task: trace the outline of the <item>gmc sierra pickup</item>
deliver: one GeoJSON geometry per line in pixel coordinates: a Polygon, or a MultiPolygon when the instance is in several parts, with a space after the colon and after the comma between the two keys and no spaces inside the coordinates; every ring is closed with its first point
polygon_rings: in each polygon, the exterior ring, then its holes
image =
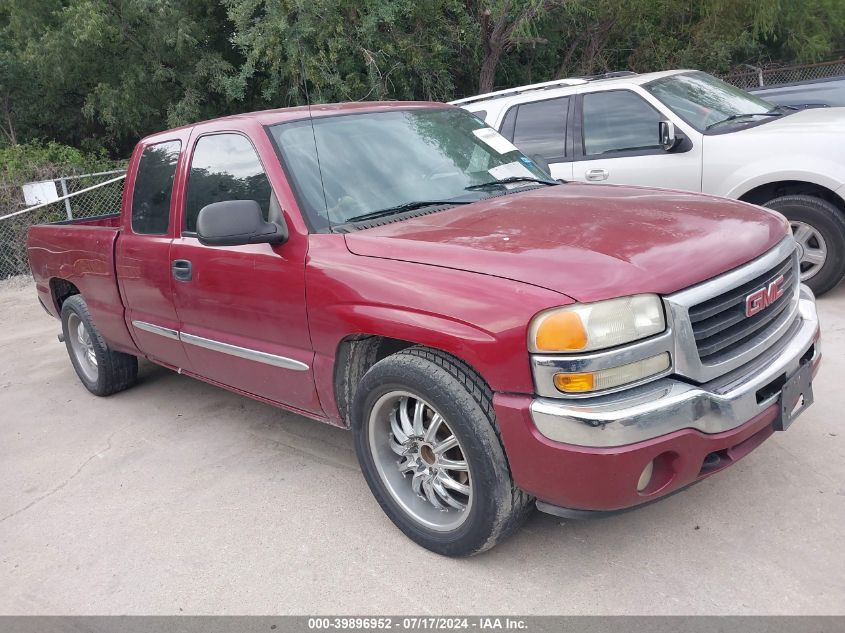
{"type": "Polygon", "coordinates": [[[457,556],[483,551],[514,530],[531,507],[565,517],[596,517],[656,500],[726,468],[792,422],[812,401],[812,381],[821,357],[814,297],[799,281],[799,259],[788,221],[774,211],[706,195],[635,187],[558,183],[480,119],[456,107],[427,103],[366,103],[285,109],[228,117],[155,134],[141,141],[131,157],[120,214],[67,224],[32,226],[27,251],[40,300],[48,312],[61,320],[66,349],[82,384],[101,397],[126,389],[136,380],[139,357],[273,405],[351,430],[364,477],[385,513],[410,538],[435,552],[457,556]]]}

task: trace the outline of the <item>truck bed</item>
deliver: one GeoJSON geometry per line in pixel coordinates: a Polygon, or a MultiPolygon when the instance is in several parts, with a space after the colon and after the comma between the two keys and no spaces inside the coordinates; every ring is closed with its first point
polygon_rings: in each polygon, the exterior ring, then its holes
{"type": "Polygon", "coordinates": [[[61,310],[61,302],[66,295],[78,292],[84,296],[95,323],[103,336],[119,350],[137,352],[124,321],[124,309],[115,271],[115,247],[120,231],[118,214],[33,226],[28,230],[27,253],[40,302],[49,313],[58,318],[61,310]]]}

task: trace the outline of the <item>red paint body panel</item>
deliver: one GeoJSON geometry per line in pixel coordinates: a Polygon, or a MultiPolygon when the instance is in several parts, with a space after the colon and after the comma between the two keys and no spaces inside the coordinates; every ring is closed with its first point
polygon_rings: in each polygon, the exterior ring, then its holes
{"type": "Polygon", "coordinates": [[[542,288],[476,273],[386,259],[361,257],[348,252],[342,234],[311,235],[306,277],[311,334],[318,362],[317,384],[327,416],[337,418],[333,384],[333,361],[338,345],[347,336],[358,334],[376,334],[429,346],[449,352],[463,359],[478,370],[494,390],[531,393],[533,386],[526,346],[528,322],[533,315],[549,306],[571,303],[567,297],[542,288]]]}
{"type": "MultiPolygon", "coordinates": [[[[553,441],[541,435],[534,425],[529,412],[531,397],[511,394],[495,394],[494,401],[497,421],[515,483],[524,491],[551,505],[579,510],[610,511],[634,507],[670,494],[732,465],[755,449],[774,433],[773,423],[779,413],[779,403],[775,403],[741,426],[722,433],[706,434],[694,429],[684,429],[635,444],[611,448],[596,448],[571,445],[553,441]],[[645,466],[655,458],[654,489],[647,488],[644,495],[637,492],[638,480],[645,466]],[[716,451],[722,460],[715,468],[703,469],[705,456],[716,451]]],[[[812,375],[817,375],[822,357],[819,353],[813,362],[812,375]]]]}
{"type": "MultiPolygon", "coordinates": [[[[497,394],[493,400],[497,419],[515,483],[525,491],[543,501],[560,507],[600,511],[609,511],[627,508],[664,496],[727,467],[753,450],[773,433],[772,424],[778,413],[778,405],[773,405],[745,424],[733,430],[716,434],[705,434],[693,429],[686,429],[639,443],[616,448],[592,448],[557,443],[542,436],[533,425],[528,408],[531,397],[497,394]],[[637,493],[637,482],[645,466],[659,455],[669,453],[661,466],[667,479],[651,494],[637,493]],[[718,467],[702,472],[702,467],[707,454],[724,450],[722,461],[718,467]]],[[[654,474],[655,480],[663,475],[659,471],[654,474]]]]}
{"type": "MultiPolygon", "coordinates": [[[[103,217],[71,224],[31,227],[28,252],[40,299],[56,317],[58,313],[50,284],[61,279],[75,284],[89,305],[97,328],[114,349],[143,356],[206,381],[335,424],[344,425],[335,398],[335,359],[339,345],[350,336],[377,335],[436,348],[454,354],[476,369],[496,393],[494,403],[512,473],[518,485],[543,501],[572,508],[607,510],[633,506],[699,479],[705,454],[721,450],[733,462],[769,435],[774,412],[769,410],[736,430],[712,436],[688,429],[638,444],[612,449],[588,449],[556,443],[541,436],[533,426],[528,409],[534,390],[527,349],[527,327],[534,314],[551,307],[646,292],[665,294],[693,285],[750,261],[778,243],[789,230],[782,216],[741,203],[696,194],[631,187],[568,184],[505,196],[349,234],[310,234],[264,126],[309,116],[305,107],[229,117],[159,133],[142,140],[133,153],[125,186],[121,218],[103,217]],[[240,132],[252,142],[284,214],[290,237],[280,246],[207,247],[183,232],[185,195],[193,148],[202,134],[240,132]],[[130,222],[135,173],[144,147],[176,138],[182,143],[171,203],[169,232],[163,236],[134,235],[130,222]],[[133,327],[133,320],[305,363],[307,370],[296,371],[189,344],[133,327]],[[646,463],[666,451],[672,454],[673,479],[651,495],[638,495],[635,482],[646,463]],[[170,263],[177,258],[192,261],[193,279],[186,282],[173,280],[170,263]]],[[[439,104],[395,102],[314,106],[313,117],[406,108],[450,107],[439,104]]]]}
{"type": "Polygon", "coordinates": [[[253,117],[235,117],[210,122],[194,128],[186,142],[179,168],[178,182],[188,183],[191,157],[199,139],[206,134],[239,133],[251,142],[281,206],[289,232],[289,240],[281,246],[259,245],[231,247],[202,246],[194,236],[183,235],[186,186],[178,187],[174,199],[173,238],[170,260],[185,259],[193,263],[193,279],[189,282],[172,281],[174,306],[183,332],[226,343],[293,359],[309,366],[308,371],[294,371],[232,356],[192,345],[185,346],[193,373],[240,391],[314,415],[323,416],[312,373],[314,353],[310,338],[306,306],[305,269],[308,246],[308,231],[269,138],[261,125],[253,117]]]}
{"type": "Polygon", "coordinates": [[[92,315],[101,333],[116,350],[134,354],[139,352],[126,327],[124,319],[124,305],[119,293],[114,264],[114,249],[118,234],[118,229],[94,223],[66,224],[32,226],[28,234],[28,256],[39,298],[44,306],[55,316],[59,318],[59,307],[54,299],[51,288],[51,280],[60,279],[72,283],[85,297],[92,315]]]}
{"type": "MultiPolygon", "coordinates": [[[[289,242],[282,247],[272,247],[265,244],[225,248],[211,248],[200,245],[196,238],[186,237],[175,240],[170,258],[190,260],[193,264],[194,276],[190,282],[175,282],[174,299],[181,331],[201,337],[294,359],[311,366],[314,354],[309,336],[305,298],[305,240],[298,246],[289,242]]],[[[311,371],[298,371],[266,365],[192,345],[185,345],[193,372],[244,391],[309,412],[322,414],[311,371]]]]}
{"type": "Polygon", "coordinates": [[[662,191],[638,187],[570,183],[491,199],[347,235],[350,250],[361,255],[397,259],[484,273],[549,288],[583,303],[639,293],[668,294],[726,272],[764,253],[783,239],[787,229],[781,216],[747,204],[699,194],[676,191],[662,191]]]}
{"type": "MultiPolygon", "coordinates": [[[[134,149],[129,165],[123,194],[121,232],[116,249],[116,267],[122,295],[126,304],[126,323],[141,350],[149,358],[176,368],[188,370],[193,369],[185,348],[179,341],[167,339],[134,326],[132,322],[136,320],[175,330],[179,330],[179,320],[173,302],[173,283],[170,266],[170,254],[177,219],[178,193],[183,187],[182,171],[177,168],[171,199],[169,230],[165,235],[147,235],[137,234],[132,230],[131,211],[138,165],[143,151],[150,145],[160,142],[178,140],[184,150],[187,145],[190,131],[182,130],[177,132],[167,132],[162,135],[141,141],[134,149]]],[[[184,153],[179,160],[180,164],[185,164],[184,153]]]]}

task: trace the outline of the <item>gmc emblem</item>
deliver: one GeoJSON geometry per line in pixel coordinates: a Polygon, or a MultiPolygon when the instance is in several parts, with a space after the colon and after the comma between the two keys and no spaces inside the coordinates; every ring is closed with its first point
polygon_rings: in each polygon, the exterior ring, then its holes
{"type": "Polygon", "coordinates": [[[750,317],[754,316],[770,306],[778,299],[783,296],[784,292],[780,285],[784,282],[784,275],[781,275],[777,278],[769,283],[767,287],[761,288],[745,297],[745,311],[746,317],[750,317]]]}

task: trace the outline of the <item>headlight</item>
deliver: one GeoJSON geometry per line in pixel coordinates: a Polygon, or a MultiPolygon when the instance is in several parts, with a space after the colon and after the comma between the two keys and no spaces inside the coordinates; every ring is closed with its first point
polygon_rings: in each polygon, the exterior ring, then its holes
{"type": "Polygon", "coordinates": [[[608,348],[628,343],[665,331],[665,323],[662,302],[655,294],[643,294],[587,304],[579,304],[548,310],[539,314],[533,319],[529,328],[529,351],[536,353],[584,352],[608,348]]]}

